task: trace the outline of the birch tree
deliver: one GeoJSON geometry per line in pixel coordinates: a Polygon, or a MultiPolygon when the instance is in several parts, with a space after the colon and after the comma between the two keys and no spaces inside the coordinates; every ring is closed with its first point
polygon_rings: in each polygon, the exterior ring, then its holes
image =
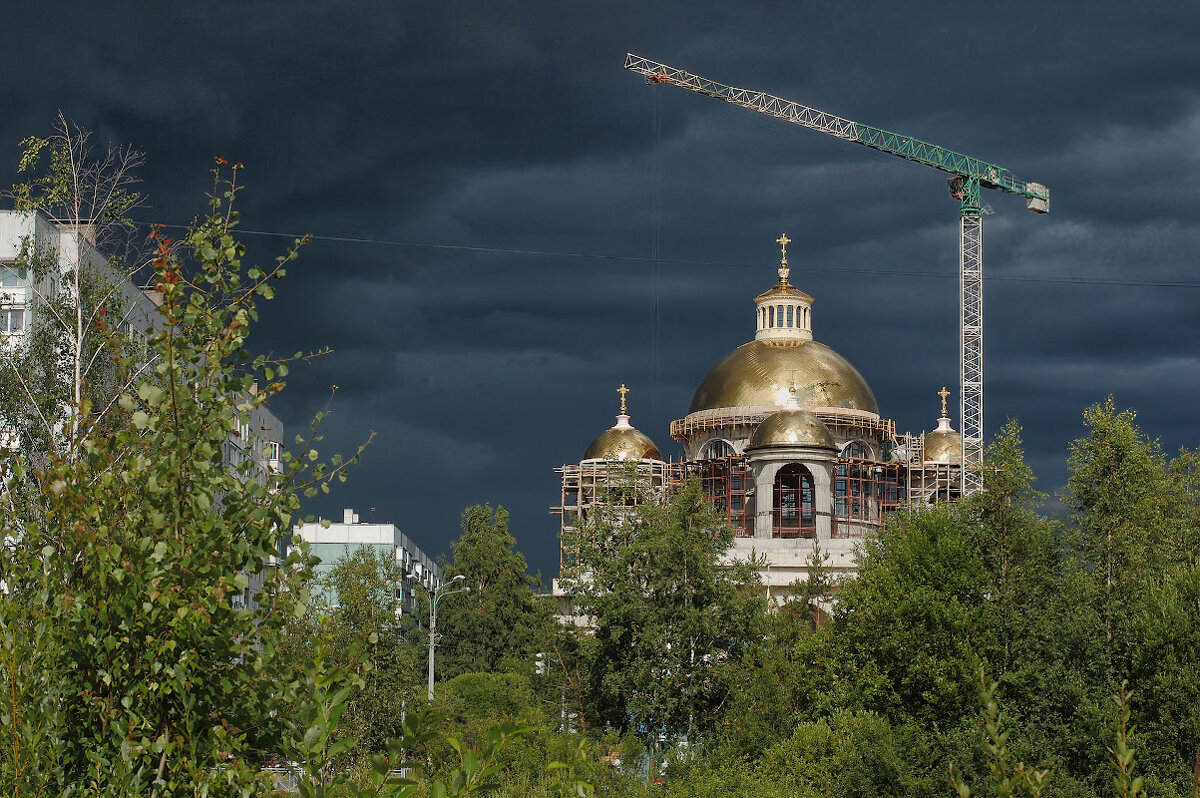
{"type": "MultiPolygon", "coordinates": [[[[11,336],[0,347],[0,424],[8,446],[34,456],[75,452],[94,426],[104,424],[112,414],[116,397],[150,364],[124,356],[135,353],[148,330],[150,304],[137,287],[137,275],[147,264],[145,236],[140,235],[130,215],[143,201],[136,187],[144,155],[133,147],[94,147],[91,134],[60,115],[50,136],[24,139],[18,170],[23,179],[7,194],[28,231],[9,270],[22,282],[23,306],[32,311],[30,323],[20,336],[11,336]]],[[[0,296],[0,304],[13,304],[15,288],[9,285],[7,297],[0,296]]]]}

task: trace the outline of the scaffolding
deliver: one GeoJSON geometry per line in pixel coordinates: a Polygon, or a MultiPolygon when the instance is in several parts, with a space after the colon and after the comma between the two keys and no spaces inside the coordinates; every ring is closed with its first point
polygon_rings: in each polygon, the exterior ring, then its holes
{"type": "Polygon", "coordinates": [[[678,484],[694,476],[698,478],[704,491],[716,511],[728,519],[737,537],[753,537],[753,517],[748,511],[749,493],[753,486],[744,456],[735,454],[709,459],[673,464],[673,481],[678,484]]]}
{"type": "Polygon", "coordinates": [[[895,452],[903,458],[902,464],[907,474],[906,489],[908,505],[922,507],[935,503],[959,499],[962,492],[962,468],[957,464],[925,460],[924,434],[917,435],[905,434],[898,437],[895,452]]]}
{"type": "MultiPolygon", "coordinates": [[[[833,493],[832,536],[836,538],[862,537],[868,529],[876,529],[906,501],[905,469],[901,464],[849,457],[837,458],[831,489],[833,493]]],[[[737,537],[753,538],[755,532],[753,475],[749,468],[745,455],[729,455],[724,457],[670,464],[668,471],[671,485],[693,477],[699,478],[703,489],[717,511],[729,519],[737,537]]],[[[773,522],[773,537],[813,537],[802,523],[793,530],[786,524],[773,522]]],[[[772,495],[771,517],[779,515],[772,495]]]]}
{"type": "MultiPolygon", "coordinates": [[[[738,438],[737,430],[747,430],[745,437],[768,416],[780,409],[776,407],[743,407],[701,411],[693,413],[682,419],[672,420],[670,427],[670,436],[678,442],[685,443],[700,434],[720,429],[738,438]]],[[[833,431],[843,430],[849,437],[864,437],[885,441],[894,440],[896,436],[895,422],[864,411],[845,410],[837,408],[814,409],[812,413],[833,431]]]]}
{"type": "MultiPolygon", "coordinates": [[[[884,445],[880,457],[842,456],[836,459],[830,488],[832,495],[831,534],[834,539],[859,538],[876,532],[902,506],[920,507],[960,498],[962,491],[962,469],[956,464],[925,461],[924,434],[894,434],[894,422],[852,413],[818,412],[820,419],[846,436],[852,431],[884,445]]],[[[561,518],[560,540],[567,541],[586,527],[588,517],[599,508],[633,509],[696,477],[714,509],[730,522],[737,537],[752,538],[755,534],[756,499],[754,477],[745,454],[729,454],[712,458],[666,462],[650,460],[624,461],[587,460],[554,469],[561,477],[560,503],[549,510],[561,518]]],[[[709,427],[756,424],[770,412],[714,413],[672,422],[672,434],[691,434],[709,427]]],[[[809,537],[805,524],[799,524],[793,534],[783,529],[787,524],[773,522],[772,537],[809,537]]],[[[767,501],[773,518],[779,513],[773,493],[757,500],[767,501]]],[[[572,556],[565,545],[560,548],[560,567],[566,565],[572,556]]]]}
{"type": "MultiPolygon", "coordinates": [[[[650,496],[658,495],[672,481],[668,472],[678,468],[677,464],[648,460],[626,461],[609,461],[598,459],[560,466],[554,470],[561,475],[560,503],[550,508],[551,513],[560,516],[560,541],[568,539],[584,527],[590,514],[602,507],[620,507],[633,508],[648,500],[650,496]]],[[[565,563],[568,555],[560,545],[560,569],[565,563]]]]}
{"type": "Polygon", "coordinates": [[[841,456],[837,461],[833,481],[834,503],[832,538],[862,537],[867,530],[877,529],[904,503],[906,493],[903,467],[897,463],[841,456]]]}

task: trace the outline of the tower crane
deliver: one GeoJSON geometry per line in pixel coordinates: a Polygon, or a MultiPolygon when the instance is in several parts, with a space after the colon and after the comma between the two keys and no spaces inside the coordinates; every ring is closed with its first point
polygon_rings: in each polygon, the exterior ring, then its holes
{"type": "Polygon", "coordinates": [[[1049,212],[1049,190],[1043,184],[1020,180],[1003,167],[915,138],[854,121],[763,92],[734,87],[632,54],[626,54],[624,68],[643,75],[648,83],[673,85],[914,162],[948,173],[950,195],[960,202],[960,401],[962,433],[962,491],[965,496],[983,489],[983,438],[983,231],[981,189],[994,189],[1026,198],[1027,209],[1039,213],[1049,212]]]}

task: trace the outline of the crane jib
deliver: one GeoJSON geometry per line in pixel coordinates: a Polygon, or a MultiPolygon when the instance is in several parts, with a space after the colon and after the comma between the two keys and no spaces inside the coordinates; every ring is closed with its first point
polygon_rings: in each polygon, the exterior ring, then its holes
{"type": "Polygon", "coordinates": [[[631,54],[626,55],[625,68],[643,75],[652,83],[666,83],[745,107],[770,116],[934,168],[952,175],[973,181],[983,188],[1000,190],[1025,197],[1031,210],[1044,213],[1048,210],[1049,192],[1044,185],[1018,180],[1005,168],[922,140],[860,123],[764,92],[731,86],[631,54]]]}

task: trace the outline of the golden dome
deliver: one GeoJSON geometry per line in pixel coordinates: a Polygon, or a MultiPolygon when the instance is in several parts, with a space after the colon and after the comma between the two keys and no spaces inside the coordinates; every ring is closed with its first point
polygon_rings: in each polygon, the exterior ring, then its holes
{"type": "Polygon", "coordinates": [[[601,434],[588,447],[582,459],[626,460],[649,459],[662,461],[662,456],[654,442],[646,435],[628,424],[626,415],[626,426],[617,425],[601,434]]]}
{"type": "Polygon", "coordinates": [[[755,340],[739,347],[716,364],[703,379],[694,393],[688,413],[727,407],[784,406],[793,385],[800,406],[812,408],[837,407],[865,411],[878,415],[878,406],[870,388],[859,372],[843,357],[830,347],[812,340],[769,341],[755,340]]]}
{"type": "Polygon", "coordinates": [[[926,434],[924,446],[924,462],[932,462],[961,465],[962,460],[961,455],[962,439],[960,434],[951,428],[949,418],[943,416],[939,421],[939,427],[934,431],[926,434]]]}
{"type": "Polygon", "coordinates": [[[952,428],[950,419],[947,413],[947,400],[951,394],[944,385],[938,394],[941,399],[941,414],[938,420],[938,426],[936,430],[926,435],[924,443],[924,462],[931,462],[951,464],[962,466],[962,436],[952,428]]]}
{"type": "Polygon", "coordinates": [[[649,437],[635,428],[629,423],[630,417],[627,412],[626,396],[630,391],[623,383],[616,391],[620,396],[620,412],[616,418],[616,424],[596,438],[585,451],[583,460],[598,459],[623,461],[628,460],[649,459],[662,461],[661,453],[649,437]]]}
{"type": "Polygon", "coordinates": [[[837,449],[834,438],[824,423],[811,414],[801,409],[786,408],[770,415],[756,427],[749,440],[747,450],[758,448],[777,446],[804,446],[837,449]]]}

